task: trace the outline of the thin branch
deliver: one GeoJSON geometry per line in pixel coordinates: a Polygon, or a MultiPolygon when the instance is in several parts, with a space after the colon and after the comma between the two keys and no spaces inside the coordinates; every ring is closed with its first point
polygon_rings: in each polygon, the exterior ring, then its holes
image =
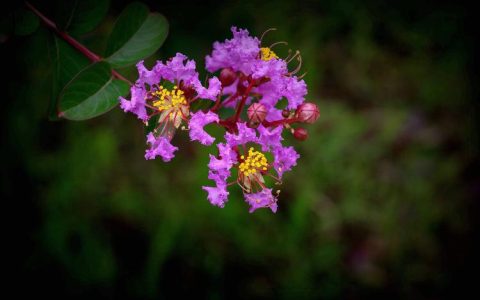
{"type": "MultiPolygon", "coordinates": [[[[102,57],[96,54],[83,45],[65,32],[60,30],[55,23],[44,15],[31,4],[26,0],[25,4],[34,14],[38,16],[45,25],[68,43],[75,48],[85,56],[92,62],[98,62],[102,60],[102,57]]],[[[130,84],[130,85],[134,85],[131,82],[116,71],[112,69],[112,74],[113,76],[130,84]]]]}

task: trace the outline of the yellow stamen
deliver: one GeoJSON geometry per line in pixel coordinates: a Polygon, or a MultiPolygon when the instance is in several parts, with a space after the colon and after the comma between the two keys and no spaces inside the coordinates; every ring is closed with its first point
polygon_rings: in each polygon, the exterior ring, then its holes
{"type": "Polygon", "coordinates": [[[277,59],[279,58],[274,51],[267,47],[263,47],[261,48],[260,49],[260,55],[262,60],[267,61],[271,60],[272,59],[277,59]]]}
{"type": "Polygon", "coordinates": [[[160,86],[158,91],[152,92],[154,96],[158,97],[158,100],[153,102],[153,105],[161,111],[179,107],[182,105],[186,105],[187,103],[183,90],[179,90],[177,86],[176,86],[170,91],[162,86],[160,86]]]}
{"type": "Polygon", "coordinates": [[[258,151],[255,151],[253,147],[251,147],[248,151],[246,158],[242,154],[241,158],[243,161],[239,166],[239,170],[244,176],[248,176],[256,173],[261,170],[266,171],[268,166],[268,163],[266,158],[264,154],[258,151]]]}

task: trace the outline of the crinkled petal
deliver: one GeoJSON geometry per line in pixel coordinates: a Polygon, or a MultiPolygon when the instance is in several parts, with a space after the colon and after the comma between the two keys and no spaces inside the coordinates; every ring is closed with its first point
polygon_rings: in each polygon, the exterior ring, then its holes
{"type": "Polygon", "coordinates": [[[172,82],[176,80],[177,82],[183,81],[185,85],[196,86],[199,80],[198,78],[198,74],[196,71],[196,63],[192,60],[188,60],[186,55],[180,53],[176,53],[176,55],[165,63],[165,68],[161,69],[162,77],[172,82]]]}
{"type": "Polygon", "coordinates": [[[287,98],[288,102],[287,109],[295,109],[304,102],[307,92],[307,88],[306,83],[302,80],[298,80],[296,76],[291,77],[285,77],[285,88],[283,94],[287,98]]]}
{"type": "Polygon", "coordinates": [[[284,118],[282,114],[282,110],[274,108],[270,108],[268,111],[266,118],[267,121],[271,122],[281,120],[285,119],[284,118]]]}
{"type": "Polygon", "coordinates": [[[292,146],[288,147],[284,147],[280,146],[281,147],[277,147],[273,150],[274,160],[273,165],[279,176],[281,178],[284,172],[290,171],[292,167],[296,165],[296,161],[300,156],[294,149],[292,146]]]}
{"type": "Polygon", "coordinates": [[[198,141],[204,145],[211,145],[215,139],[215,138],[211,136],[204,130],[204,126],[211,123],[220,121],[218,115],[210,111],[206,113],[202,111],[195,112],[197,113],[192,113],[190,118],[189,125],[190,129],[189,134],[192,141],[198,141]]]}
{"type": "Polygon", "coordinates": [[[210,154],[210,161],[208,165],[209,169],[213,171],[218,172],[224,170],[229,170],[232,166],[232,165],[227,159],[219,158],[215,157],[215,156],[210,154]]]}
{"type": "Polygon", "coordinates": [[[227,180],[230,176],[230,170],[226,168],[222,169],[220,169],[216,171],[209,170],[208,179],[213,180],[217,186],[225,185],[227,184],[227,180]]]}
{"type": "Polygon", "coordinates": [[[264,127],[263,125],[259,125],[257,129],[260,135],[259,136],[258,141],[261,146],[263,151],[267,151],[271,148],[273,148],[281,146],[281,142],[283,139],[281,135],[283,130],[283,126],[278,126],[276,127],[272,130],[269,129],[264,127]]]}
{"type": "Polygon", "coordinates": [[[267,61],[259,59],[257,59],[252,68],[252,77],[255,78],[267,77],[268,78],[274,78],[280,76],[282,76],[288,72],[287,65],[285,61],[281,59],[271,59],[267,61]]]}
{"type": "Polygon", "coordinates": [[[120,107],[126,112],[130,112],[134,114],[143,121],[146,121],[148,118],[145,106],[145,101],[146,91],[144,87],[142,86],[133,85],[130,90],[131,96],[130,101],[120,96],[120,107]]]}
{"type": "Polygon", "coordinates": [[[252,69],[257,59],[260,49],[260,41],[255,37],[250,36],[247,30],[243,29],[238,29],[232,26],[231,30],[233,34],[233,38],[222,43],[216,41],[213,46],[213,50],[211,54],[205,58],[206,68],[209,72],[214,72],[222,68],[231,68],[235,71],[242,71],[243,73],[248,75],[252,73],[252,69]]]}
{"type": "Polygon", "coordinates": [[[272,212],[276,213],[278,206],[276,197],[274,197],[272,193],[272,189],[265,188],[261,191],[256,193],[251,193],[249,194],[245,193],[244,196],[246,201],[250,206],[249,212],[251,213],[255,211],[256,209],[261,208],[267,207],[271,209],[272,212]]]}
{"type": "Polygon", "coordinates": [[[162,157],[163,161],[168,162],[174,157],[174,152],[179,149],[172,145],[168,139],[162,136],[157,138],[150,132],[147,136],[147,143],[150,144],[150,148],[146,150],[145,159],[149,160],[154,159],[158,156],[162,157]]]}
{"type": "Polygon", "coordinates": [[[246,123],[237,123],[238,133],[239,134],[234,134],[227,132],[225,135],[225,139],[230,146],[234,146],[242,144],[245,144],[249,142],[257,142],[257,139],[256,134],[254,129],[247,127],[246,123]]]}
{"type": "Polygon", "coordinates": [[[226,190],[226,186],[224,185],[222,186],[213,187],[203,186],[202,189],[208,192],[208,194],[207,198],[210,202],[212,205],[217,206],[223,208],[228,199],[229,192],[226,190]]]}
{"type": "Polygon", "coordinates": [[[229,168],[235,163],[237,162],[237,154],[233,149],[232,151],[232,146],[223,143],[219,143],[217,146],[219,150],[219,153],[220,157],[228,163],[230,167],[229,168]]]}
{"type": "Polygon", "coordinates": [[[217,97],[221,90],[221,83],[217,77],[213,77],[209,79],[209,82],[208,89],[204,87],[199,83],[201,82],[197,82],[195,88],[197,92],[199,98],[205,99],[216,100],[217,97]]]}
{"type": "Polygon", "coordinates": [[[156,66],[153,67],[152,70],[148,70],[144,65],[144,61],[142,60],[136,64],[137,69],[139,74],[139,77],[137,81],[138,84],[142,84],[147,83],[148,85],[152,85],[156,84],[160,82],[161,76],[160,72],[158,70],[158,66],[163,64],[160,63],[162,62],[157,62],[156,66]]]}

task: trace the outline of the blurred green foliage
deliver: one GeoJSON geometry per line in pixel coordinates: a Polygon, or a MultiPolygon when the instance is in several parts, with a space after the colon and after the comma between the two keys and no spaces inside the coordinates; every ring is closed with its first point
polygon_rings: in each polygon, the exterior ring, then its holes
{"type": "MultiPolygon", "coordinates": [[[[288,41],[290,48],[302,50],[310,101],[315,101],[321,109],[321,119],[308,129],[310,137],[305,143],[286,138],[302,154],[297,167],[284,178],[277,215],[263,209],[250,215],[239,190],[233,192],[224,210],[210,205],[200,187],[207,183],[208,154],[216,149],[191,144],[183,131],[174,137],[181,150],[171,163],[143,160],[145,141],[142,125],[132,116],[117,110],[87,122],[50,122],[46,120],[53,71],[46,45],[53,36],[42,28],[29,38],[12,38],[4,43],[15,56],[16,69],[7,87],[3,156],[7,160],[2,171],[2,193],[18,205],[20,266],[23,284],[38,292],[77,298],[178,298],[184,294],[204,298],[358,299],[376,297],[427,299],[449,297],[464,283],[470,249],[472,181],[471,169],[478,150],[469,67],[473,46],[466,32],[467,8],[450,4],[431,6],[409,1],[396,5],[374,1],[309,1],[299,4],[293,1],[149,2],[150,9],[164,14],[171,24],[169,37],[155,59],[165,59],[179,51],[196,60],[200,70],[214,40],[230,38],[229,26],[245,27],[258,36],[271,26],[279,29],[268,34],[263,42],[288,41]]],[[[113,3],[109,17],[94,34],[81,37],[81,41],[99,53],[105,48],[105,39],[113,25],[114,18],[126,3],[113,3]]],[[[136,74],[131,67],[119,71],[134,81],[136,74]]],[[[285,54],[287,49],[278,48],[278,53],[285,54]]]]}

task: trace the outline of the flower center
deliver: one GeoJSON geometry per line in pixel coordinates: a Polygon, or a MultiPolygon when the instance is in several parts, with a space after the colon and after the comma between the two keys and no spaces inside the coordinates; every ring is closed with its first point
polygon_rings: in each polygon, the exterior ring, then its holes
{"type": "Polygon", "coordinates": [[[262,60],[267,61],[271,60],[272,59],[276,59],[280,58],[276,55],[276,53],[271,50],[271,49],[267,47],[264,47],[260,48],[260,55],[262,60]]]}
{"type": "Polygon", "coordinates": [[[184,91],[181,90],[175,85],[171,91],[167,89],[162,86],[161,85],[158,91],[153,92],[154,96],[158,97],[158,100],[154,101],[153,104],[159,111],[161,111],[178,108],[183,105],[188,104],[184,95],[184,91]]]}
{"type": "Polygon", "coordinates": [[[247,157],[243,155],[240,157],[243,161],[239,165],[239,170],[243,175],[247,177],[256,173],[259,171],[266,171],[268,165],[267,160],[264,154],[258,151],[255,151],[253,147],[251,147],[248,152],[247,157]]]}

